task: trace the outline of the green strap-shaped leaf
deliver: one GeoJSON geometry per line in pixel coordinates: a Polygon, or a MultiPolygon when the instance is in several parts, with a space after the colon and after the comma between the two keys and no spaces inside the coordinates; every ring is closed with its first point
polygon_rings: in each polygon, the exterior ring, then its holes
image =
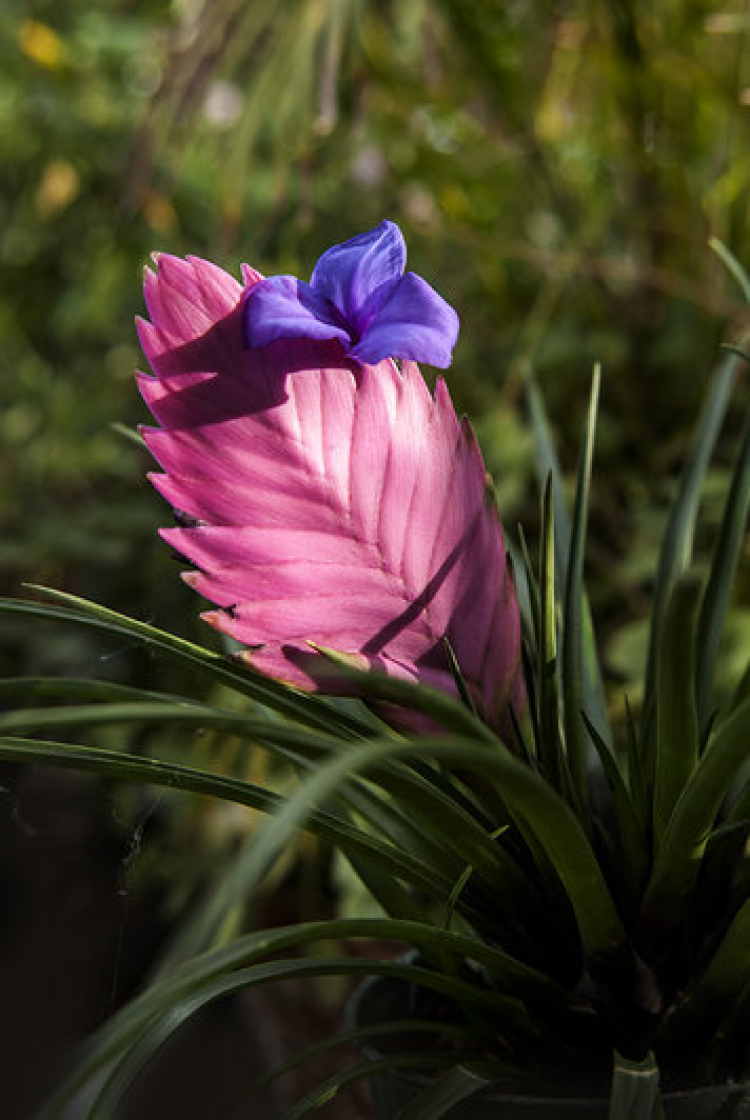
{"type": "Polygon", "coordinates": [[[543,771],[549,782],[559,789],[567,790],[570,783],[560,732],[560,712],[558,692],[557,632],[556,613],[556,567],[554,543],[554,529],[555,523],[553,499],[552,478],[548,476],[543,493],[539,566],[540,573],[539,588],[538,658],[537,671],[538,693],[538,711],[537,722],[539,733],[537,748],[543,771]]]}
{"type": "Polygon", "coordinates": [[[498,742],[496,735],[473,712],[444,692],[428,686],[389,676],[377,670],[361,670],[353,666],[351,657],[315,643],[309,643],[312,648],[335,664],[337,678],[351,682],[358,697],[382,704],[391,704],[422,712],[430,717],[445,730],[490,743],[498,742]]]}
{"type": "Polygon", "coordinates": [[[495,776],[502,787],[506,804],[525,821],[562,881],[575,912],[584,949],[594,958],[607,957],[624,942],[624,931],[591,846],[578,820],[568,806],[546,782],[502,747],[495,749],[469,741],[421,738],[410,742],[376,741],[361,744],[355,752],[326,761],[285,804],[259,837],[256,849],[259,871],[287,841],[291,829],[302,824],[310,807],[321,803],[346,780],[388,759],[408,758],[411,754],[443,761],[469,771],[495,776]]]}
{"type": "Polygon", "coordinates": [[[301,1120],[322,1108],[337,1096],[340,1091],[360,1081],[406,1072],[410,1070],[430,1072],[455,1060],[447,1055],[439,1056],[424,1053],[384,1057],[351,1066],[334,1075],[310,1092],[286,1113],[285,1120],[301,1120]]]}
{"type": "MultiPolygon", "coordinates": [[[[228,800],[265,812],[275,812],[284,803],[281,795],[242,780],[227,777],[187,766],[84,745],[0,736],[0,759],[49,765],[90,772],[116,780],[134,781],[228,800]]],[[[423,864],[409,853],[379,840],[326,812],[314,810],[307,821],[308,829],[344,850],[350,850],[377,861],[384,870],[428,891],[433,896],[446,897],[454,883],[439,867],[423,864]]]]}
{"type": "Polygon", "coordinates": [[[197,703],[189,698],[175,694],[161,692],[103,680],[80,678],[52,677],[0,677],[0,696],[12,696],[15,701],[39,698],[87,701],[115,701],[124,700],[152,702],[157,701],[179,704],[197,703]]]}
{"type": "MultiPolygon", "coordinates": [[[[601,776],[601,765],[583,720],[583,713],[596,726],[595,701],[586,682],[596,678],[598,666],[586,665],[586,657],[596,656],[592,641],[584,641],[587,613],[583,577],[584,557],[592,464],[600,385],[600,370],[596,367],[592,381],[589,410],[579,462],[573,519],[566,573],[561,631],[561,684],[566,752],[577,804],[585,819],[589,810],[590,779],[594,778],[594,791],[599,788],[596,778],[601,776]]],[[[612,738],[607,720],[597,731],[606,743],[612,738]]]]}
{"type": "Polygon", "coordinates": [[[653,604],[644,692],[641,731],[642,750],[648,755],[652,752],[650,717],[657,691],[656,678],[659,640],[665,607],[673,584],[678,575],[687,568],[691,560],[693,535],[702,487],[713,449],[728,406],[741,360],[736,355],[728,355],[720,365],[712,381],[700,415],[681,476],[678,494],[671,508],[659,556],[653,596],[653,604]]]}
{"type": "Polygon", "coordinates": [[[715,729],[704,754],[678,801],[664,832],[656,856],[651,878],[644,900],[644,914],[649,925],[661,930],[665,936],[680,925],[684,900],[694,882],[700,866],[695,853],[709,834],[722,802],[746,760],[750,738],[750,699],[747,699],[715,729]]]}
{"type": "Polygon", "coordinates": [[[746,423],[735,464],[718,537],[715,545],[698,626],[696,678],[699,716],[701,729],[706,727],[714,706],[713,687],[716,661],[730,597],[745,537],[750,501],[750,419],[746,423]]]}
{"type": "Polygon", "coordinates": [[[645,831],[639,818],[632,793],[625,781],[617,761],[606,744],[585,715],[584,717],[587,727],[599,756],[611,792],[616,816],[619,841],[621,848],[622,872],[631,897],[635,899],[640,896],[647,873],[648,859],[645,831]]]}
{"type": "MultiPolygon", "coordinates": [[[[554,509],[554,540],[557,577],[561,588],[567,588],[569,578],[568,567],[570,560],[573,531],[564,496],[564,483],[546,415],[543,398],[533,376],[529,376],[526,383],[528,407],[535,442],[537,470],[541,484],[551,477],[554,509]]],[[[608,744],[611,738],[604,686],[595,641],[588,600],[582,588],[582,624],[583,672],[582,684],[585,711],[608,744]]],[[[593,427],[589,424],[587,438],[593,438],[593,427]]]]}
{"type": "Polygon", "coordinates": [[[259,675],[221,655],[151,625],[118,613],[85,599],[41,586],[29,585],[31,589],[55,601],[54,605],[24,600],[0,599],[0,612],[13,613],[85,626],[112,634],[120,634],[159,652],[170,659],[191,667],[296,722],[343,737],[369,735],[372,729],[368,724],[316,697],[299,693],[277,682],[259,675]]]}
{"type": "MultiPolygon", "coordinates": [[[[68,727],[141,724],[193,727],[199,730],[209,729],[238,736],[283,757],[296,754],[314,762],[351,747],[337,738],[314,735],[295,726],[269,722],[238,712],[176,699],[170,702],[152,701],[63,706],[49,709],[26,709],[0,714],[0,732],[13,733],[68,727]]],[[[419,843],[419,832],[427,845],[423,855],[434,859],[451,847],[456,845],[461,864],[469,862],[488,875],[511,874],[512,869],[486,831],[477,822],[474,816],[437,784],[408,770],[391,767],[390,772],[378,771],[378,781],[393,797],[393,803],[368,799],[366,806],[359,795],[359,808],[366,814],[369,806],[385,816],[383,832],[392,839],[394,830],[406,829],[409,841],[415,840],[417,854],[425,846],[419,843]]],[[[405,849],[414,852],[415,848],[407,844],[405,849]]]]}
{"type": "MultiPolygon", "coordinates": [[[[437,1019],[400,1019],[359,1026],[332,1034],[296,1052],[287,1059],[277,1065],[255,1083],[263,1085],[269,1083],[310,1060],[343,1045],[360,1044],[365,1052],[370,1051],[373,1061],[376,1051],[373,1040],[417,1033],[453,1039],[459,1042],[472,1042],[476,1045],[480,1041],[473,1027],[467,1024],[447,1023],[437,1019]]],[[[483,1041],[490,1042],[492,1038],[486,1037],[483,1041]]]]}
{"type": "MultiPolygon", "coordinates": [[[[393,939],[397,942],[410,942],[422,948],[467,953],[497,975],[497,967],[511,963],[510,984],[516,962],[486,945],[421,923],[354,919],[313,922],[246,935],[230,944],[186,963],[166,980],[150,988],[111,1017],[91,1039],[70,1075],[34,1120],[57,1120],[83,1087],[114,1062],[122,1063],[122,1074],[114,1073],[105,1092],[109,1101],[121,1093],[144,1062],[187,1017],[212,1000],[258,983],[307,975],[391,976],[422,985],[461,1003],[507,1015],[520,1028],[518,1001],[407,963],[356,958],[292,959],[259,963],[264,958],[301,946],[353,937],[393,939]]],[[[533,971],[521,966],[524,991],[533,971]]],[[[539,977],[545,991],[550,983],[539,977]]]]}
{"type": "Polygon", "coordinates": [[[498,1080],[500,1070],[494,1070],[494,1076],[480,1073],[476,1066],[462,1061],[460,1065],[454,1066],[438,1077],[413,1099],[408,1106],[401,1111],[399,1120],[437,1120],[441,1117],[448,1115],[454,1106],[474,1096],[498,1080]]]}
{"type": "Polygon", "coordinates": [[[742,265],[727,246],[718,237],[712,236],[708,242],[710,248],[715,252],[737,283],[746,301],[750,303],[750,279],[742,265]]]}
{"type": "MultiPolygon", "coordinates": [[[[255,965],[226,975],[213,978],[198,986],[181,1001],[176,1001],[173,1007],[158,1015],[145,1024],[132,1044],[122,1052],[87,1114],[87,1120],[113,1120],[119,1104],[135,1078],[157,1051],[184,1021],[206,1005],[236,992],[274,981],[310,977],[361,974],[373,966],[374,961],[365,961],[363,967],[349,957],[319,957],[302,960],[284,960],[255,965]]],[[[452,1055],[441,1056],[430,1051],[418,1055],[408,1055],[406,1063],[431,1067],[456,1060],[452,1055]]],[[[439,975],[424,969],[416,969],[411,973],[426,977],[425,986],[444,991],[454,987],[466,999],[468,986],[457,981],[436,987],[433,978],[439,975]]],[[[475,1002],[480,1006],[490,1006],[480,990],[468,991],[469,1002],[475,1002]]],[[[388,966],[382,970],[388,975],[400,975],[404,966],[396,965],[395,969],[388,966]]],[[[422,982],[421,977],[412,982],[422,982]]],[[[514,1029],[520,1029],[517,1022],[514,1029]]]]}
{"type": "Polygon", "coordinates": [[[695,691],[696,637],[698,618],[704,582],[691,570],[679,576],[672,587],[663,620],[657,656],[656,745],[654,771],[654,835],[657,846],[666,828],[676,803],[695,769],[698,758],[699,731],[695,691]]]}
{"type": "Polygon", "coordinates": [[[738,984],[746,977],[750,964],[750,899],[743,905],[733,919],[721,942],[711,957],[703,973],[665,1024],[663,1036],[673,1051],[684,1044],[690,1053],[694,1051],[697,1040],[712,1036],[717,1029],[722,1017],[732,1005],[737,995],[738,984]]]}

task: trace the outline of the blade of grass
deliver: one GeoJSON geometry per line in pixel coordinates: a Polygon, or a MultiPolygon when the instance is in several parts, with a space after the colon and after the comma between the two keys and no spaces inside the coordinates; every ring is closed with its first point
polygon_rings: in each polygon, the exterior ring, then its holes
{"type": "Polygon", "coordinates": [[[715,545],[698,625],[696,676],[699,720],[702,728],[706,727],[714,706],[713,689],[716,661],[732,588],[744,542],[750,503],[750,419],[745,425],[723,514],[720,530],[715,545]]]}
{"type": "Polygon", "coordinates": [[[444,647],[450,670],[454,680],[459,697],[464,706],[471,712],[474,717],[477,717],[477,710],[468,688],[466,681],[462,673],[450,640],[446,637],[444,640],[444,647]]]}
{"type": "MultiPolygon", "coordinates": [[[[386,800],[365,786],[347,786],[343,799],[391,843],[396,843],[427,865],[440,865],[446,874],[459,874],[459,868],[471,862],[487,882],[504,884],[509,898],[522,899],[527,896],[526,879],[513,861],[495,845],[472,811],[453,795],[452,787],[442,782],[439,775],[423,768],[420,774],[400,766],[375,769],[378,782],[389,795],[386,800]]],[[[23,710],[0,715],[0,730],[12,733],[76,727],[136,724],[207,729],[239,737],[273,753],[307,767],[344,748],[339,739],[317,737],[294,726],[269,723],[207,704],[151,702],[72,705],[49,709],[23,710]]],[[[219,896],[203,906],[201,929],[187,943],[195,952],[209,943],[213,931],[221,926],[223,914],[246,890],[239,867],[235,876],[221,881],[219,896]]]]}
{"type": "Polygon", "coordinates": [[[703,590],[703,580],[692,570],[678,576],[673,585],[663,618],[657,655],[656,678],[657,699],[656,722],[657,732],[654,771],[654,837],[657,846],[668,824],[676,803],[694,771],[698,760],[699,732],[695,693],[696,642],[698,617],[703,590]]]}
{"type": "MultiPolygon", "coordinates": [[[[400,1120],[437,1120],[441,1117],[448,1115],[455,1106],[479,1093],[498,1080],[502,1072],[518,1080],[518,1072],[508,1065],[504,1070],[502,1066],[492,1068],[492,1073],[488,1075],[479,1073],[477,1067],[462,1059],[461,1065],[455,1065],[437,1078],[417,1095],[400,1113],[400,1120]]],[[[484,1063],[482,1067],[486,1070],[489,1063],[484,1063]]]]}
{"type": "Polygon", "coordinates": [[[537,719],[539,730],[539,757],[543,772],[554,787],[567,790],[570,782],[560,736],[560,712],[557,676],[557,651],[554,529],[555,523],[552,478],[549,474],[543,491],[539,568],[540,572],[539,603],[539,640],[537,673],[539,709],[537,719]]]}
{"type": "MultiPolygon", "coordinates": [[[[442,1065],[455,1063],[455,1058],[443,1055],[440,1059],[434,1054],[426,1053],[419,1055],[397,1055],[364,1062],[337,1073],[308,1094],[287,1113],[285,1120],[300,1120],[328,1104],[338,1095],[341,1090],[359,1081],[372,1079],[384,1074],[412,1070],[423,1070],[430,1073],[442,1065]]],[[[424,1116],[434,1116],[436,1113],[428,1112],[424,1116]]],[[[398,1117],[408,1115],[402,1111],[398,1117]]]]}
{"type": "Polygon", "coordinates": [[[464,705],[447,694],[432,687],[393,677],[376,670],[361,670],[353,666],[349,657],[337,651],[315,643],[307,643],[334,666],[336,678],[350,683],[358,696],[375,703],[394,705],[422,712],[430,717],[445,730],[468,736],[481,741],[495,743],[500,742],[489,727],[479,719],[464,705]]]}
{"type": "MultiPolygon", "coordinates": [[[[656,678],[659,640],[665,607],[675,579],[690,564],[694,529],[702,487],[713,449],[729,403],[740,361],[735,355],[728,355],[720,365],[712,380],[702,408],[680,478],[678,494],[671,508],[659,556],[653,594],[653,604],[648,649],[641,726],[641,750],[650,759],[653,747],[651,740],[653,726],[648,717],[657,694],[656,678]]],[[[652,767],[646,762],[645,768],[648,773],[652,767]]]]}
{"type": "MultiPolygon", "coordinates": [[[[360,938],[411,943],[423,949],[449,948],[479,961],[509,989],[517,982],[523,990],[531,990],[536,976],[540,994],[555,992],[549,982],[500,952],[473,939],[442,931],[425,923],[395,922],[389,919],[336,919],[253,933],[184,964],[172,977],[146,990],[109,1019],[90,1040],[70,1074],[36,1116],[35,1120],[57,1120],[85,1085],[116,1059],[128,1053],[146,1031],[166,1019],[174,1031],[187,1016],[209,1001],[255,983],[298,975],[389,975],[439,992],[448,998],[517,1015],[516,1001],[410,964],[359,958],[277,961],[260,966],[256,962],[294,948],[326,941],[360,938]]],[[[159,1045],[166,1036],[163,1032],[154,1041],[159,1045]]],[[[142,1061],[149,1055],[141,1052],[142,1061]]]]}
{"type": "Polygon", "coordinates": [[[713,953],[703,973],[665,1025],[663,1034],[672,1050],[676,1045],[683,1052],[693,1051],[696,1039],[713,1035],[722,1016],[731,1005],[737,993],[738,978],[746,976],[750,959],[750,900],[744,903],[734,917],[718,947],[713,953]]]}
{"type": "MultiPolygon", "coordinates": [[[[516,1031],[523,1035],[523,1023],[519,1005],[515,1001],[489,993],[457,979],[447,978],[427,969],[371,960],[332,956],[303,959],[276,960],[244,968],[226,975],[211,978],[193,989],[183,1000],[174,1002],[166,1014],[158,1014],[140,1029],[135,1039],[118,1060],[88,1111],[87,1120],[112,1120],[121,1101],[137,1075],[181,1023],[207,1005],[236,992],[274,981],[323,976],[372,974],[373,968],[384,975],[404,976],[403,968],[409,969],[411,981],[450,995],[466,1003],[508,1015],[516,1031]]],[[[434,1064],[440,1064],[440,1058],[430,1051],[426,1056],[434,1064]]],[[[455,1062],[455,1057],[446,1055],[445,1060],[455,1062]]]]}
{"type": "MultiPolygon", "coordinates": [[[[47,709],[25,709],[0,714],[0,732],[15,734],[23,732],[76,727],[137,724],[192,728],[202,732],[208,729],[236,736],[293,761],[316,763],[343,748],[340,739],[315,736],[294,726],[270,723],[233,711],[179,699],[175,702],[145,701],[63,706],[47,709]]],[[[460,862],[472,861],[488,874],[498,873],[497,849],[471,813],[437,785],[406,769],[391,768],[390,772],[377,771],[378,780],[394,798],[392,806],[380,801],[380,812],[387,814],[382,826],[387,835],[400,825],[408,828],[410,841],[418,838],[413,830],[417,821],[423,829],[433,821],[435,838],[429,847],[430,854],[444,853],[446,835],[460,841],[460,862]],[[405,816],[400,807],[409,809],[405,816]]],[[[360,796],[359,809],[366,817],[373,799],[364,802],[360,796]]],[[[412,850],[411,843],[406,843],[407,850],[412,850]]]]}
{"type": "Polygon", "coordinates": [[[750,279],[742,265],[727,246],[718,237],[712,236],[708,242],[710,248],[715,252],[737,283],[742,292],[746,302],[750,303],[750,279]]]}
{"type": "MultiPolygon", "coordinates": [[[[227,800],[265,812],[275,812],[283,802],[282,796],[243,780],[226,777],[195,768],[151,758],[137,758],[127,753],[74,744],[0,736],[0,758],[12,761],[49,765],[89,772],[112,779],[139,782],[227,800]]],[[[410,854],[372,837],[329,813],[316,809],[310,817],[307,828],[344,850],[350,850],[380,863],[384,870],[428,891],[432,896],[443,897],[452,889],[453,882],[440,868],[423,865],[410,854]]]]}
{"type": "Polygon", "coordinates": [[[151,649],[156,649],[169,658],[199,671],[292,720],[320,730],[346,737],[369,735],[372,729],[369,725],[315,697],[297,692],[268,678],[263,677],[221,655],[146,623],[128,617],[76,596],[30,583],[29,588],[53,600],[53,605],[26,600],[0,599],[0,610],[49,620],[66,622],[127,636],[151,649]]]}
{"type": "MultiPolygon", "coordinates": [[[[601,788],[601,765],[585,726],[582,714],[595,706],[584,683],[589,676],[584,664],[584,658],[591,648],[590,643],[584,643],[583,630],[585,623],[583,572],[590,485],[600,386],[600,370],[597,365],[593,374],[589,410],[579,462],[569,555],[567,564],[561,627],[561,685],[566,753],[576,802],[584,817],[588,817],[590,790],[601,788]]],[[[611,734],[607,723],[596,731],[606,741],[611,734]]],[[[589,722],[595,723],[596,715],[588,715],[589,722]]]]}
{"type": "MultiPolygon", "coordinates": [[[[388,760],[393,761],[415,755],[421,759],[432,758],[497,778],[511,812],[517,813],[533,832],[568,893],[577,921],[584,948],[595,963],[620,948],[625,934],[590,844],[573,813],[546,782],[502,747],[495,751],[471,741],[421,738],[411,742],[374,740],[360,745],[356,750],[323,762],[294,795],[283,801],[276,800],[277,812],[257,837],[253,864],[247,871],[248,888],[263,875],[295,830],[306,825],[330,832],[341,849],[365,847],[365,854],[382,852],[392,865],[397,854],[369,840],[317,808],[321,801],[339,790],[340,784],[388,760]]],[[[0,757],[14,757],[96,771],[114,777],[139,780],[209,794],[262,808],[269,804],[269,795],[243,782],[151,759],[136,759],[128,755],[68,744],[42,743],[5,737],[0,739],[0,757]]],[[[397,860],[408,882],[426,877],[405,853],[397,860]]],[[[436,870],[425,878],[433,894],[436,870]]]]}
{"type": "Polygon", "coordinates": [[[370,1048],[371,1039],[418,1033],[453,1039],[459,1042],[473,1040],[476,1044],[476,1036],[472,1028],[465,1024],[449,1023],[434,1019],[408,1019],[400,1018],[399,1020],[354,1027],[325,1038],[299,1052],[276,1066],[253,1084],[266,1084],[280,1077],[310,1060],[340,1046],[349,1046],[354,1043],[370,1048]]]}
{"type": "Polygon", "coordinates": [[[730,714],[714,731],[707,749],[677,803],[662,837],[645,897],[643,910],[646,921],[666,937],[680,925],[685,900],[698,874],[700,863],[694,856],[708,835],[723,801],[747,755],[747,746],[750,741],[750,698],[730,714]]]}
{"type": "Polygon", "coordinates": [[[257,839],[256,853],[259,871],[287,841],[292,829],[302,824],[311,806],[319,804],[344,782],[381,762],[417,755],[454,764],[465,770],[497,776],[507,805],[529,825],[565,887],[576,915],[583,946],[595,961],[619,949],[624,936],[620,921],[590,844],[573,812],[547,783],[502,747],[492,750],[469,740],[420,738],[411,742],[373,741],[361,744],[356,751],[324,762],[269,823],[257,839]]]}
{"type": "Polygon", "coordinates": [[[19,699],[42,697],[48,699],[107,701],[128,700],[139,700],[148,702],[159,701],[177,704],[186,704],[197,703],[189,698],[174,694],[155,691],[118,683],[93,679],[57,677],[31,677],[0,677],[0,697],[7,696],[19,699]]]}
{"type": "Polygon", "coordinates": [[[600,757],[602,767],[611,791],[617,822],[617,830],[622,850],[622,870],[631,899],[639,897],[648,870],[648,859],[645,833],[638,816],[633,797],[625,782],[619,766],[609,748],[596,729],[584,714],[584,720],[600,757]]]}
{"type": "MultiPolygon", "coordinates": [[[[563,477],[552,439],[542,396],[533,376],[529,376],[526,384],[529,413],[535,443],[538,478],[543,485],[548,477],[552,479],[554,518],[555,563],[560,587],[565,588],[569,580],[568,567],[571,550],[572,528],[564,496],[563,477]]],[[[582,591],[583,686],[587,713],[608,743],[610,733],[603,679],[596,649],[588,599],[582,591]]]]}

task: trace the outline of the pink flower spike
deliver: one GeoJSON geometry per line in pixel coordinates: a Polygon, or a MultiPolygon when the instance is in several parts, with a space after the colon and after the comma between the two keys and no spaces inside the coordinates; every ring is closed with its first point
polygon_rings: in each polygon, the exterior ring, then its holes
{"type": "Polygon", "coordinates": [[[246,288],[209,262],[162,255],[144,282],[150,319],[139,324],[140,339],[155,376],[139,375],[140,390],[159,427],[144,430],[144,439],[163,471],[152,476],[153,484],[180,515],[178,527],[162,531],[166,540],[195,567],[186,577],[192,588],[216,606],[203,618],[247,647],[243,657],[257,669],[301,688],[339,692],[323,659],[310,645],[334,649],[355,658],[355,663],[457,693],[444,648],[448,637],[480,713],[495,728],[508,730],[508,703],[522,707],[519,611],[497,514],[486,496],[484,464],[469,425],[458,421],[442,379],[432,395],[414,362],[364,364],[348,358],[338,340],[283,339],[249,350],[244,343],[244,301],[259,274],[245,270],[246,288]]]}

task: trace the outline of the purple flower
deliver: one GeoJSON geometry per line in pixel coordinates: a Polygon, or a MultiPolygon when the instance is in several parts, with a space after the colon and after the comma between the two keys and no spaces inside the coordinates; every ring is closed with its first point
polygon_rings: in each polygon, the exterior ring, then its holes
{"type": "Polygon", "coordinates": [[[316,263],[309,285],[289,275],[269,277],[253,287],[246,301],[245,322],[247,344],[252,349],[280,339],[304,338],[319,341],[337,338],[350,358],[370,365],[388,357],[422,361],[441,368],[448,367],[460,324],[456,312],[421,276],[405,271],[406,247],[400,229],[391,221],[383,221],[378,227],[327,250],[316,263]]]}

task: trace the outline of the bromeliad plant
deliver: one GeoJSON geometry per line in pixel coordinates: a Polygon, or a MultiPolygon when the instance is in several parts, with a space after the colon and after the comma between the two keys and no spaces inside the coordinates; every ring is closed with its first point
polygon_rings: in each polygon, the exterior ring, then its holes
{"type": "Polygon", "coordinates": [[[162,535],[191,565],[185,581],[214,605],[204,618],[235,642],[224,655],[70,595],[45,590],[47,602],[5,601],[2,609],[122,634],[239,694],[244,709],[92,681],[14,681],[3,687],[69,702],[5,715],[0,757],[64,765],[232,800],[272,814],[184,928],[149,987],[100,1030],[40,1118],[57,1117],[84,1092],[90,1117],[109,1117],[131,1080],[179,1023],[208,1002],[245,987],[289,977],[336,974],[400,978],[435,997],[416,1008],[419,1022],[387,1021],[330,1040],[417,1033],[419,1052],[390,1047],[380,1061],[344,1071],[299,1104],[299,1115],[375,1068],[421,1067],[433,1073],[407,1115],[436,1116],[488,1085],[607,1095],[613,1064],[612,1117],[651,1116],[658,1089],[750,1078],[749,670],[727,698],[714,696],[717,655],[742,544],[750,490],[750,430],[746,424],[709,567],[694,564],[692,543],[703,481],[743,355],[729,354],[711,384],[668,523],[655,580],[648,656],[639,713],[611,727],[583,585],[584,546],[599,383],[595,376],[570,519],[538,391],[529,384],[529,402],[544,489],[538,564],[522,539],[511,565],[478,448],[467,422],[457,420],[443,381],[430,393],[414,361],[446,366],[457,335],[457,315],[423,280],[405,271],[405,248],[398,228],[387,222],[321,256],[309,284],[245,270],[242,286],[211,263],[161,256],[144,281],[149,317],[138,329],[153,375],[139,375],[140,390],[158,425],[142,435],[163,470],[151,480],[175,511],[177,525],[162,535]],[[345,856],[382,912],[380,917],[309,922],[222,939],[228,913],[257,890],[271,865],[299,828],[308,829],[345,856]],[[130,724],[213,729],[292,764],[299,778],[295,791],[284,796],[235,776],[94,746],[33,738],[44,729],[130,724]],[[323,941],[393,943],[388,959],[298,953],[323,941]]]}

